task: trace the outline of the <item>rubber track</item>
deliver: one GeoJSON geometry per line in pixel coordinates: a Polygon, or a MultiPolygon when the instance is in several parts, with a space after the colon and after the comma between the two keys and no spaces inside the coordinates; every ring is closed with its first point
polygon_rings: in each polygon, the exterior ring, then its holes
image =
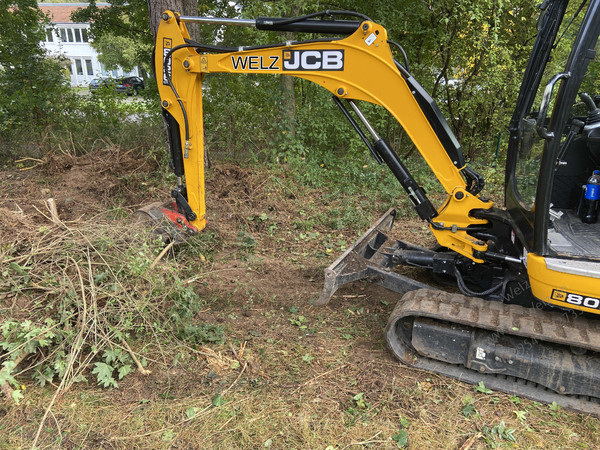
{"type": "Polygon", "coordinates": [[[551,342],[600,352],[600,321],[587,319],[576,315],[571,312],[551,312],[528,308],[430,289],[422,289],[407,292],[398,303],[391,315],[385,332],[388,345],[396,357],[409,366],[439,373],[473,384],[483,381],[487,388],[514,394],[545,403],[555,402],[564,407],[577,411],[600,416],[600,399],[581,396],[562,395],[533,382],[505,375],[480,373],[460,365],[451,364],[423,357],[415,352],[409,342],[400,339],[396,332],[396,324],[404,319],[416,317],[426,317],[464,325],[499,333],[519,336],[533,344],[537,342],[551,342]]]}

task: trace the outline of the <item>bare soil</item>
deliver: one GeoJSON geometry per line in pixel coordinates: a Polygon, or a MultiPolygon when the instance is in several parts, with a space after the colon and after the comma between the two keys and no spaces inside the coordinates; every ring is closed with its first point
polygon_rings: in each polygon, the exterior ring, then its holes
{"type": "MultiPolygon", "coordinates": [[[[323,270],[341,253],[344,241],[349,246],[356,238],[359,230],[335,230],[318,224],[311,230],[299,229],[298,220],[309,220],[311,212],[337,206],[322,203],[319,192],[300,186],[292,190],[284,175],[275,175],[262,169],[217,163],[207,174],[208,227],[201,233],[215,237],[206,256],[180,248],[170,253],[162,264],[175,264],[207,305],[195,318],[196,322],[224,325],[227,342],[199,347],[165,343],[148,354],[150,375],[132,374],[121,380],[118,389],[102,389],[93,383],[76,385],[59,397],[42,435],[43,447],[86,448],[395,448],[406,431],[409,448],[488,448],[494,446],[573,448],[600,448],[599,420],[498,393],[485,394],[455,380],[410,369],[396,362],[387,350],[382,331],[398,297],[383,288],[360,282],[340,289],[327,306],[312,306],[309,301],[318,298],[323,284],[323,270]],[[478,413],[468,417],[462,408],[470,402],[478,413]],[[217,393],[226,403],[214,406],[217,393]]],[[[5,169],[0,171],[0,242],[25,241],[50,223],[46,199],[55,199],[60,218],[76,228],[78,224],[122,222],[137,206],[168,198],[169,186],[155,181],[154,172],[166,170],[151,159],[115,148],[79,157],[60,156],[28,170],[5,169]]],[[[41,416],[54,391],[54,387],[39,388],[25,378],[21,381],[27,386],[25,402],[16,407],[5,401],[0,407],[0,448],[30,446],[41,416]]],[[[423,246],[434,243],[420,220],[400,218],[395,227],[395,236],[423,246]]],[[[0,298],[1,311],[16,311],[12,298],[0,298]]],[[[381,204],[379,215],[390,206],[381,204]]],[[[354,200],[339,199],[340,205],[354,200]]],[[[136,350],[146,346],[138,341],[136,350]]],[[[412,274],[424,280],[421,272],[412,274]]]]}

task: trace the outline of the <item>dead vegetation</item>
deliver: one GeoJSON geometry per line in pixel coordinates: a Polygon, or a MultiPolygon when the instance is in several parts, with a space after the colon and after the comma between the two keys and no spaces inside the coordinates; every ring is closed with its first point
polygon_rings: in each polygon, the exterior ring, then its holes
{"type": "MultiPolygon", "coordinates": [[[[469,449],[499,447],[598,448],[598,419],[471,386],[450,379],[405,368],[394,361],[385,347],[382,330],[397,298],[384,289],[360,283],[340,290],[327,307],[314,307],[307,302],[320,294],[323,268],[352,241],[363,225],[336,227],[364,214],[368,223],[390,205],[374,206],[371,198],[334,198],[321,190],[295,184],[292,171],[256,169],[219,164],[210,172],[207,190],[209,225],[203,233],[180,248],[165,249],[152,233],[126,221],[137,204],[167,197],[165,180],[150,177],[153,162],[112,148],[107,154],[57,161],[25,171],[5,170],[0,185],[0,297],[1,383],[11,389],[0,401],[0,447],[78,448],[389,448],[408,447],[469,449]],[[49,197],[59,206],[54,214],[48,206],[49,197]],[[348,216],[347,202],[351,202],[356,215],[348,216]]],[[[427,244],[428,236],[418,221],[404,216],[395,231],[415,242],[427,244]]]]}

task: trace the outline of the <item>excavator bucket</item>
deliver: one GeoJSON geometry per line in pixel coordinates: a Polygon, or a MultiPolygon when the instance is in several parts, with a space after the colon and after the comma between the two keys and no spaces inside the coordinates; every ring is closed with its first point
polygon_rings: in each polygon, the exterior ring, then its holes
{"type": "Polygon", "coordinates": [[[416,250],[420,248],[401,241],[390,241],[386,233],[392,230],[396,215],[396,210],[391,208],[368,229],[362,236],[325,270],[325,277],[324,288],[320,296],[313,304],[318,305],[324,305],[328,303],[339,287],[358,280],[367,279],[401,294],[417,289],[430,288],[429,286],[396,273],[390,270],[394,265],[394,251],[408,248],[416,250]]]}

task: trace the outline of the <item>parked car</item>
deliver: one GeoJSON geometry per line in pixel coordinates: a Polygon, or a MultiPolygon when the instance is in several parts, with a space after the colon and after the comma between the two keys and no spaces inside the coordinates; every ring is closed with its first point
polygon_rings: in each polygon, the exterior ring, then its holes
{"type": "Polygon", "coordinates": [[[93,94],[100,89],[104,89],[108,91],[112,91],[118,94],[126,94],[130,96],[138,93],[145,88],[144,80],[142,78],[134,76],[129,77],[115,78],[96,78],[91,81],[89,85],[89,91],[93,94]]]}
{"type": "Polygon", "coordinates": [[[145,85],[144,81],[141,77],[135,76],[131,76],[122,78],[122,84],[126,86],[131,86],[132,92],[128,92],[128,95],[136,94],[136,95],[140,93],[140,91],[145,89],[145,85]]]}

